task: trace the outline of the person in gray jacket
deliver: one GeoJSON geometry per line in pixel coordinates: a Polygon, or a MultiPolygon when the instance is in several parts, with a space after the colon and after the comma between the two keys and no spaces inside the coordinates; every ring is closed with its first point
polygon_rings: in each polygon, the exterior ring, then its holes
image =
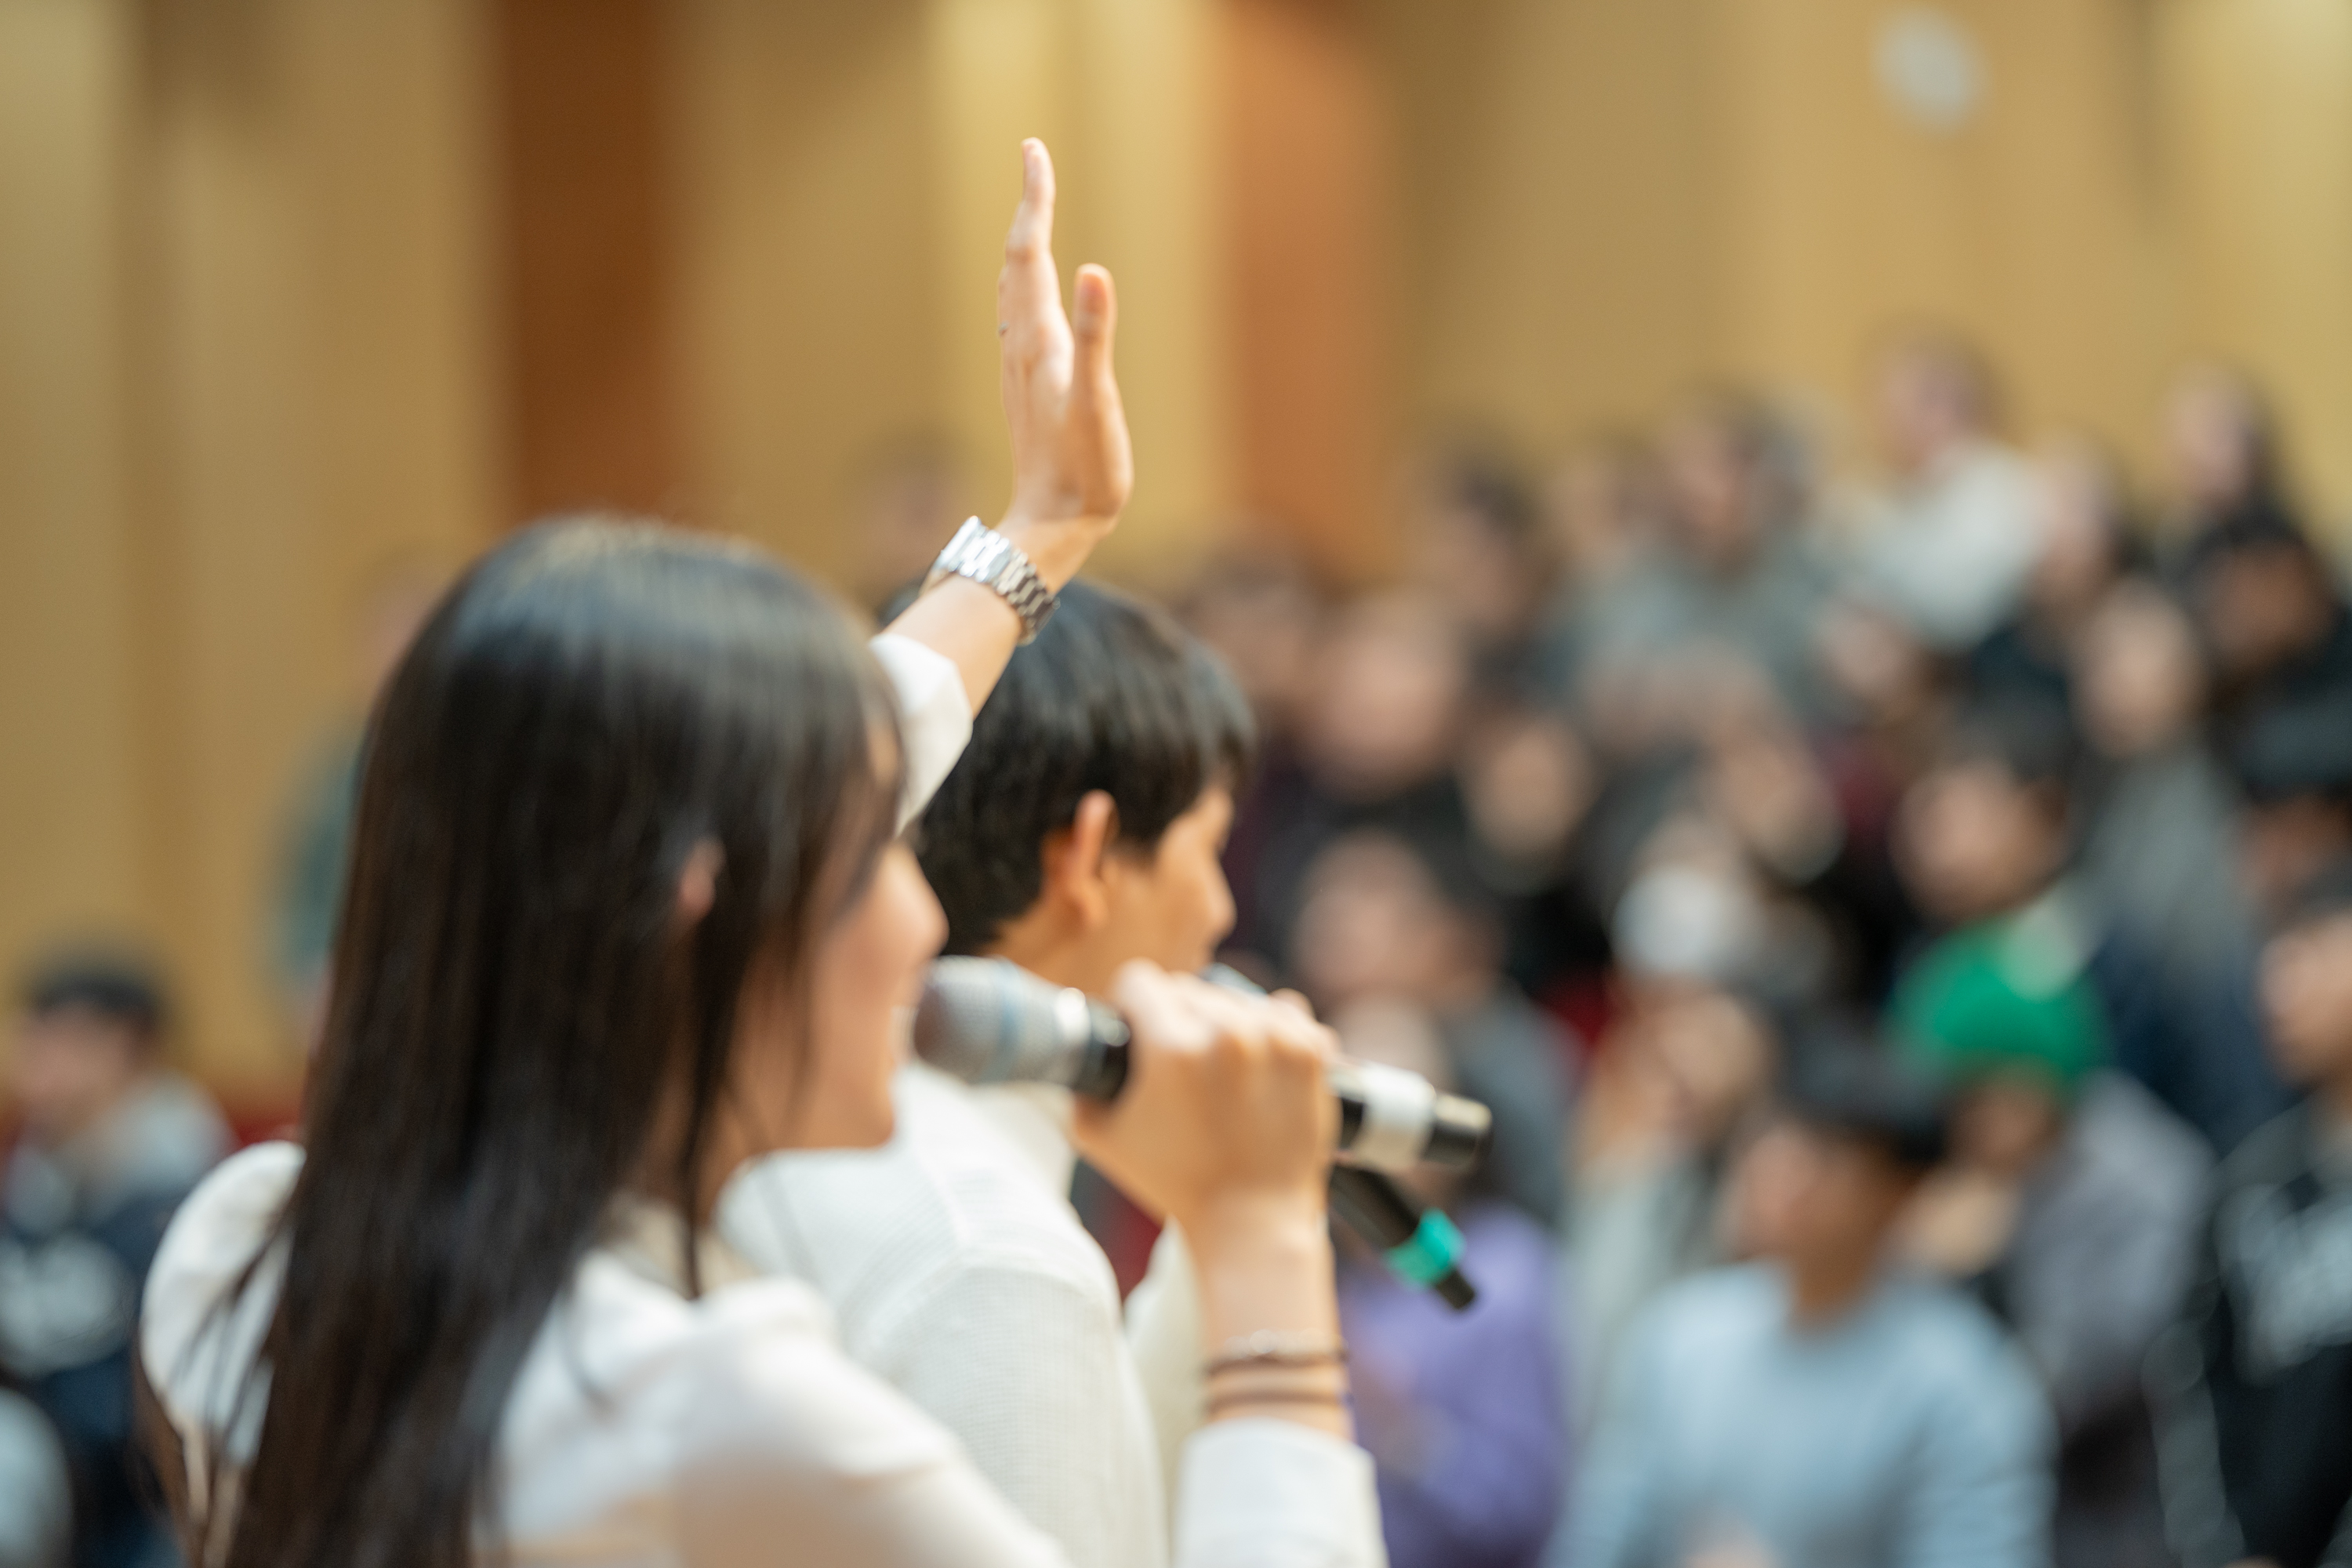
{"type": "Polygon", "coordinates": [[[1902,1213],[1944,1150],[1943,1117],[1932,1092],[1883,1055],[1849,1047],[1811,1052],[1780,1115],[1751,1148],[1739,1174],[1747,1239],[1761,1261],[1698,1276],[1663,1296],[1633,1333],[1553,1560],[1564,1568],[2042,1568],[2048,1562],[2051,1436],[2044,1403],[2029,1369],[1987,1313],[1961,1294],[1894,1268],[1890,1252],[1902,1213]]]}
{"type": "Polygon", "coordinates": [[[1922,1261],[1971,1289],[2013,1331],[2046,1389],[2061,1433],[2054,1546],[2057,1568],[2165,1568],[2174,1561],[2166,1540],[2155,1435],[2141,1373],[2151,1349],[2176,1316],[2188,1287],[2214,1163],[2202,1139],[2137,1082],[2104,1066],[2096,999],[2086,985],[2051,986],[2045,952],[2005,931],[1947,938],[1907,977],[1895,1008],[1906,1050],[1955,1088],[1953,1160],[1915,1205],[1908,1233],[1922,1261]]]}

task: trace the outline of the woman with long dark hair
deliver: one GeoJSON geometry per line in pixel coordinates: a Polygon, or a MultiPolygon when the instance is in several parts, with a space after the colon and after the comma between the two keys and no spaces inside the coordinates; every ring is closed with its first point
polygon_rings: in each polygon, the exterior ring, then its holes
{"type": "MultiPolygon", "coordinates": [[[[1110,357],[1109,279],[1082,268],[1072,328],[1050,253],[1051,167],[1034,142],[998,296],[1017,490],[1000,535],[917,603],[869,656],[824,598],[754,551],[649,527],[586,522],[537,528],[486,557],[443,602],[386,687],[372,723],[328,1022],[300,1147],[266,1144],[222,1166],[175,1219],[151,1281],[142,1343],[196,1568],[452,1568],[485,1558],[564,1563],[1048,1564],[1059,1560],[929,1420],[839,1354],[817,1299],[793,1281],[747,1279],[703,1231],[719,1187],[745,1158],[775,1148],[872,1145],[889,1135],[894,1022],[943,936],[941,915],[897,833],[904,810],[940,776],[1037,602],[1004,586],[1005,543],[1025,553],[1038,594],[1066,580],[1125,502],[1130,466],[1110,357]]],[[[1320,1070],[1328,1038],[1300,1013],[1138,967],[1118,994],[1139,1041],[1129,1093],[1078,1117],[1077,1138],[1098,1163],[1185,1227],[1198,1261],[1216,1412],[1192,1448],[1178,1519],[1180,1563],[1377,1562],[1368,1466],[1347,1441],[1320,1184],[1333,1131],[1320,1070]]]]}

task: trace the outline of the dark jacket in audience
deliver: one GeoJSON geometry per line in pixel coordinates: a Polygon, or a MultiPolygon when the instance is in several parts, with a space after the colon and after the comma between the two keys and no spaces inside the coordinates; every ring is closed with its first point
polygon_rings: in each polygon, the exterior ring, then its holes
{"type": "Polygon", "coordinates": [[[2211,1171],[2211,1158],[2198,1137],[2127,1078],[2101,1073],[2086,1086],[2060,1146],[2025,1184],[2011,1241],[1983,1283],[1988,1302],[2013,1330],[2049,1392],[2060,1434],[2055,1563],[2058,1568],[2160,1568],[2168,1563],[2158,1487],[2157,1455],[2140,1374],[2147,1352],[2176,1315],[2187,1281],[2211,1171]]]}
{"type": "Polygon", "coordinates": [[[2305,1106],[2291,1111],[2250,1139],[2223,1166],[2186,1323],[2165,1346],[2154,1371],[2162,1415],[2167,1511],[2185,1568],[2215,1568],[2248,1559],[2267,1560],[2281,1568],[2318,1568],[2352,1561],[2352,1140],[2305,1106]]]}

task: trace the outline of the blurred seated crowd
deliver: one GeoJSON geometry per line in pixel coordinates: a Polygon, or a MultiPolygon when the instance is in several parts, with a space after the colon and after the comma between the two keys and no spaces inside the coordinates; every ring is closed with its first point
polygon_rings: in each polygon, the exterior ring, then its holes
{"type": "MultiPolygon", "coordinates": [[[[1396,1568],[2306,1568],[2352,1563],[2352,604],[2322,537],[2296,510],[2259,390],[2220,367],[2183,375],[2165,408],[2162,504],[2134,495],[2111,453],[2084,437],[2022,450],[2004,438],[1993,376],[1964,343],[1924,333],[1891,344],[1877,375],[1882,472],[1832,482],[1800,420],[1744,391],[1706,392],[1643,434],[1586,443],[1538,475],[1484,442],[1445,448],[1415,469],[1402,570],[1382,586],[1343,591],[1253,533],[1170,597],[1251,699],[1262,732],[1225,853],[1237,910],[1227,962],[1307,995],[1356,1057],[1407,1067],[1494,1109],[1491,1157],[1467,1178],[1418,1182],[1463,1229],[1480,1302],[1457,1315],[1342,1235],[1339,1287],[1357,1408],[1396,1568]]],[[[141,1279],[171,1207],[231,1141],[202,1093],[166,1067],[171,1010],[163,979],[134,954],[87,947],[47,958],[25,978],[5,1095],[14,1131],[0,1192],[0,1568],[171,1564],[138,1460],[129,1343],[141,1279]]],[[[354,738],[342,736],[299,814],[278,955],[300,1031],[316,1016],[354,738]]],[[[1078,1204],[1128,1282],[1141,1272],[1150,1225],[1083,1170],[1078,1204]]],[[[898,507],[908,564],[937,548],[928,496],[898,507]]],[[[381,620],[412,626],[423,595],[404,591],[381,620]]]]}
{"type": "Polygon", "coordinates": [[[1738,390],[1696,395],[1644,437],[1587,444],[1539,476],[1473,442],[1423,464],[1398,581],[1343,595],[1279,552],[1241,550],[1211,563],[1181,606],[1251,694],[1265,733],[1227,855],[1240,913],[1228,961],[1309,994],[1356,1054],[1411,1062],[1495,1107],[1494,1156],[1468,1189],[1448,1192],[1486,1299],[1458,1319],[1358,1256],[1344,1261],[1360,1402],[1398,1568],[1864,1568],[1868,1565],[2352,1563],[2352,616],[2330,552],[2290,500],[2276,431],[2255,387],[2218,366],[2184,374],[2165,407],[2163,505],[2135,497],[2113,456],[2084,437],[2023,450],[2003,439],[1993,376],[1966,344],[1924,333],[1891,343],[1876,376],[1883,468],[1874,484],[1829,482],[1798,420],[1738,390]]]}

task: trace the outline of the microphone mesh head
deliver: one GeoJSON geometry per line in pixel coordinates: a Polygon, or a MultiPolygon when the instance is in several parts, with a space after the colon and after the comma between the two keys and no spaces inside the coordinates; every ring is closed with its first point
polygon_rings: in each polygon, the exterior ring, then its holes
{"type": "Polygon", "coordinates": [[[1066,1082],[1079,1062],[1087,1038],[1087,1015],[1082,998],[1073,1006],[1065,998],[1073,995],[1003,960],[950,956],[933,963],[912,1025],[914,1052],[921,1060],[967,1083],[1066,1082]]]}

